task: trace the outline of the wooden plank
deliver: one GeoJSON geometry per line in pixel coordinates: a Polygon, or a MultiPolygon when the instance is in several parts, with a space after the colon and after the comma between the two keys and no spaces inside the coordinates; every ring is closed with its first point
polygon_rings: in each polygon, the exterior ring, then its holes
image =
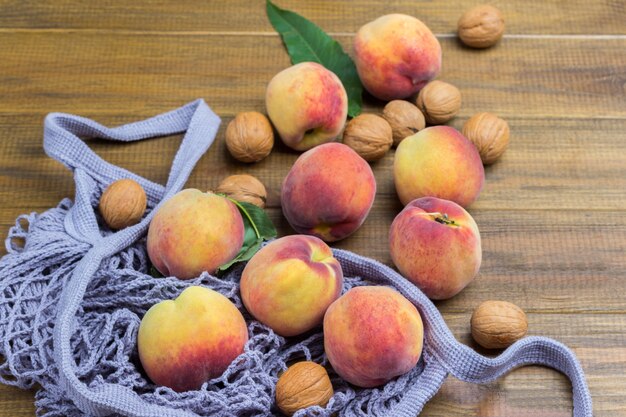
{"type": "Polygon", "coordinates": [[[24,390],[11,386],[0,384],[0,417],[31,417],[35,415],[34,396],[36,390],[24,390]]]}
{"type": "MultiPolygon", "coordinates": [[[[626,284],[623,279],[626,274],[626,261],[623,256],[626,250],[624,239],[626,215],[620,212],[611,213],[613,221],[623,226],[616,227],[608,221],[602,225],[588,224],[584,222],[594,215],[588,212],[566,212],[561,215],[547,216],[542,212],[527,213],[495,211],[480,212],[475,217],[479,225],[483,239],[483,263],[478,277],[462,292],[451,300],[436,302],[443,313],[471,312],[480,302],[491,299],[502,299],[516,303],[528,311],[537,313],[582,312],[598,315],[599,322],[605,312],[625,313],[626,309],[623,295],[626,291],[626,284]],[[490,220],[494,218],[507,218],[517,226],[512,230],[507,228],[507,223],[490,220]],[[532,223],[536,228],[525,230],[523,225],[532,223]]],[[[353,251],[393,266],[388,252],[387,239],[388,228],[387,223],[376,218],[375,211],[363,227],[351,237],[332,246],[353,251]]],[[[280,236],[293,233],[278,209],[269,210],[270,216],[279,229],[280,236]]],[[[12,219],[1,223],[2,230],[7,230],[12,219]]]]}
{"type": "MultiPolygon", "coordinates": [[[[537,367],[521,368],[498,381],[483,386],[464,383],[454,378],[448,378],[439,392],[425,407],[421,416],[436,417],[476,417],[530,417],[534,416],[549,417],[571,417],[573,408],[572,403],[571,385],[565,377],[551,370],[537,367]]],[[[613,376],[600,378],[587,378],[593,397],[594,417],[624,417],[626,413],[623,401],[624,383],[622,378],[615,386],[613,376]]],[[[605,352],[595,351],[594,355],[600,355],[605,352]]],[[[616,366],[623,367],[622,362],[616,366]]]]}
{"type": "MultiPolygon", "coordinates": [[[[475,111],[493,111],[508,119],[512,130],[512,145],[500,162],[488,169],[485,190],[471,209],[483,236],[484,261],[478,278],[458,297],[437,304],[457,339],[473,347],[468,325],[471,312],[482,300],[503,299],[517,303],[529,313],[530,334],[554,337],[570,346],[581,360],[593,395],[595,417],[626,417],[626,304],[624,300],[626,267],[626,91],[624,87],[626,32],[626,9],[623,2],[607,0],[591,2],[496,1],[507,17],[507,36],[498,47],[483,52],[462,48],[452,36],[459,15],[472,1],[435,2],[399,0],[390,3],[370,1],[348,2],[281,0],[279,4],[303,14],[333,33],[349,51],[353,34],[361,24],[387,12],[416,14],[441,35],[445,66],[441,78],[461,87],[464,107],[452,126],[459,127],[475,111]]],[[[227,174],[249,172],[265,181],[271,192],[269,213],[283,235],[292,232],[281,213],[278,198],[281,181],[298,155],[279,144],[268,159],[256,165],[239,164],[229,157],[223,144],[224,125],[240,110],[263,110],[264,89],[271,76],[290,64],[284,48],[265,17],[264,2],[167,2],[163,0],[130,3],[58,1],[53,4],[0,0],[0,192],[0,235],[21,212],[45,210],[73,192],[73,181],[67,170],[45,156],[41,148],[42,119],[48,111],[66,111],[88,116],[107,124],[119,124],[166,111],[201,96],[225,119],[215,147],[201,160],[188,185],[210,190],[227,174]]],[[[441,391],[427,406],[422,416],[571,416],[571,387],[562,375],[542,367],[527,367],[487,386],[474,386],[449,378],[441,391]]],[[[373,166],[378,182],[377,200],[367,222],[355,235],[336,245],[391,264],[385,236],[399,206],[391,178],[392,152],[373,166]]],[[[119,146],[93,141],[93,148],[107,159],[163,183],[180,137],[119,146]]],[[[0,416],[34,415],[33,393],[0,385],[0,416]]],[[[367,111],[380,111],[381,103],[367,98],[367,111]]]]}
{"type": "Polygon", "coordinates": [[[624,227],[614,224],[626,224],[623,212],[608,213],[608,218],[604,220],[589,212],[531,212],[479,211],[474,215],[481,231],[483,251],[483,263],[478,277],[460,294],[451,300],[437,303],[441,311],[453,311],[459,309],[473,309],[480,302],[494,298],[510,299],[528,310],[547,312],[559,312],[576,311],[598,312],[609,310],[624,312],[626,308],[622,290],[626,269],[624,227]],[[604,221],[603,227],[597,224],[604,221]]]}
{"type": "MultiPolygon", "coordinates": [[[[571,416],[571,385],[564,376],[547,368],[534,366],[517,369],[498,381],[484,385],[475,385],[462,382],[449,376],[442,389],[426,407],[423,415],[431,417],[446,416],[474,416],[509,417],[537,415],[546,416],[571,416]],[[529,404],[528,398],[534,399],[529,404]]],[[[626,389],[626,375],[615,373],[615,369],[622,369],[626,363],[626,317],[622,314],[606,314],[601,321],[597,316],[587,314],[529,314],[529,334],[549,336],[567,344],[574,350],[588,376],[589,387],[594,395],[595,415],[599,417],[624,415],[620,405],[623,393],[626,389]]],[[[29,416],[34,414],[32,403],[33,391],[24,391],[11,387],[0,385],[0,404],[6,405],[0,412],[0,416],[29,416]]],[[[446,322],[460,341],[476,348],[469,335],[469,314],[453,314],[445,314],[446,322]]],[[[481,353],[493,356],[501,351],[488,352],[478,349],[481,353]]]]}
{"type": "MultiPolygon", "coordinates": [[[[498,381],[484,385],[467,384],[449,376],[442,389],[424,409],[423,415],[433,417],[465,416],[508,417],[527,417],[531,416],[564,417],[572,415],[572,403],[571,386],[566,377],[553,370],[543,367],[532,366],[516,369],[498,381]]],[[[623,369],[626,364],[626,335],[624,331],[626,320],[623,314],[610,314],[602,317],[586,314],[543,314],[529,314],[529,334],[555,338],[571,347],[582,364],[593,396],[595,416],[625,416],[626,412],[623,401],[623,394],[626,390],[626,377],[621,373],[616,373],[615,369],[623,369]]],[[[471,339],[469,332],[470,312],[463,314],[443,314],[455,337],[488,356],[494,356],[502,351],[487,351],[477,346],[471,339]]]]}
{"type": "MultiPolygon", "coordinates": [[[[0,75],[0,113],[44,113],[50,110],[118,115],[120,106],[130,114],[153,113],[178,106],[197,97],[203,97],[222,115],[232,115],[245,109],[263,109],[265,86],[275,74],[289,65],[289,59],[278,37],[207,35],[157,35],[151,34],[46,32],[40,33],[0,33],[2,71],[0,75]]],[[[455,39],[443,39],[444,59],[441,78],[457,85],[463,94],[462,118],[479,111],[492,111],[504,117],[567,118],[625,118],[623,75],[626,71],[626,62],[623,58],[626,39],[601,40],[563,39],[506,39],[500,47],[480,52],[460,47],[455,39]]],[[[341,37],[342,43],[349,47],[352,37],[341,37]]],[[[381,106],[379,102],[368,100],[369,107],[381,106]]]]}
{"type": "MultiPolygon", "coordinates": [[[[561,313],[547,314],[528,313],[529,335],[544,336],[554,338],[567,345],[574,351],[586,373],[590,389],[593,394],[595,416],[624,416],[623,394],[626,390],[626,377],[621,373],[616,374],[615,369],[623,369],[626,365],[626,317],[622,314],[565,314],[561,313]]],[[[424,414],[430,416],[505,416],[509,417],[538,415],[545,416],[571,416],[572,404],[570,384],[564,376],[550,369],[541,367],[524,367],[510,373],[502,379],[484,386],[471,385],[449,377],[442,390],[426,408],[424,414]]],[[[469,325],[471,314],[471,310],[461,314],[444,312],[445,321],[459,341],[488,356],[495,356],[500,350],[490,351],[479,347],[471,338],[469,325]]],[[[498,298],[498,289],[494,287],[494,298],[498,298]]]]}
{"type": "MultiPolygon", "coordinates": [[[[626,185],[626,120],[556,120],[548,122],[517,118],[512,132],[526,132],[514,141],[503,159],[488,172],[485,189],[478,202],[470,210],[479,225],[483,239],[484,260],[479,277],[463,292],[452,300],[438,303],[443,312],[470,311],[481,301],[494,297],[509,299],[534,312],[581,311],[594,313],[607,311],[626,312],[624,299],[626,268],[626,203],[622,192],[626,185]],[[588,139],[595,131],[603,132],[589,148],[588,139]],[[552,177],[559,178],[560,188],[556,190],[549,185],[552,177]]],[[[41,115],[5,115],[0,118],[0,153],[4,158],[0,176],[0,225],[5,232],[18,214],[33,211],[42,211],[73,195],[72,175],[59,164],[46,157],[41,148],[41,115]]],[[[282,234],[293,233],[279,209],[279,193],[281,182],[298,155],[279,145],[267,159],[255,165],[235,163],[225,150],[222,127],[214,146],[201,160],[187,185],[205,190],[214,189],[225,176],[236,173],[249,173],[261,179],[270,190],[269,213],[282,234]]],[[[333,245],[392,264],[387,248],[387,234],[394,217],[402,208],[396,196],[391,176],[392,154],[388,154],[385,159],[372,165],[378,184],[377,197],[370,215],[362,228],[349,238],[333,245]]],[[[103,141],[95,141],[93,148],[107,160],[164,183],[179,142],[178,136],[130,144],[111,145],[103,141]]],[[[129,116],[95,118],[115,125],[130,120],[129,116]]]]}
{"type": "MultiPolygon", "coordinates": [[[[84,2],[73,0],[28,3],[17,0],[0,2],[0,28],[55,28],[160,31],[273,31],[265,15],[265,1],[228,0],[224,2],[206,1],[186,1],[182,3],[164,0],[125,2],[84,2]]],[[[622,2],[606,0],[589,2],[582,0],[569,1],[566,8],[561,3],[536,0],[521,2],[499,0],[493,3],[504,12],[508,34],[626,34],[626,10],[622,2]]],[[[456,0],[443,2],[399,0],[390,3],[372,0],[355,2],[285,0],[276,2],[279,6],[295,11],[314,21],[329,32],[355,32],[363,24],[385,14],[392,13],[405,13],[421,18],[435,33],[451,33],[456,31],[457,22],[462,12],[477,3],[469,0],[456,0]]]]}
{"type": "MultiPolygon", "coordinates": [[[[626,210],[626,120],[510,119],[512,135],[510,147],[500,161],[486,169],[486,182],[480,197],[470,209],[473,213],[484,210],[626,210]]],[[[48,208],[64,197],[73,195],[73,181],[70,174],[60,165],[46,156],[42,148],[43,114],[0,114],[0,153],[6,156],[0,168],[0,221],[13,218],[19,213],[34,209],[48,208]]],[[[278,195],[281,183],[299,153],[288,150],[279,140],[269,157],[257,164],[241,164],[230,157],[224,144],[225,127],[232,117],[224,117],[214,145],[200,161],[192,175],[189,185],[203,189],[214,189],[225,175],[248,172],[259,177],[272,192],[271,206],[278,207],[278,195]]],[[[171,162],[180,142],[180,136],[167,138],[160,138],[136,143],[111,145],[104,141],[90,141],[94,150],[108,160],[161,183],[165,183],[171,162]]],[[[387,225],[401,208],[396,196],[392,177],[393,149],[382,160],[372,164],[378,187],[374,216],[387,225]]],[[[108,116],[89,111],[79,113],[109,125],[115,125],[136,120],[154,114],[108,116]]],[[[606,214],[596,213],[598,219],[606,218],[607,224],[612,220],[606,214]]],[[[460,118],[452,123],[460,129],[465,119],[460,118]]],[[[552,213],[546,219],[560,214],[552,213]]]]}
{"type": "MultiPolygon", "coordinates": [[[[610,365],[622,362],[626,365],[626,314],[606,312],[602,314],[587,313],[537,312],[530,310],[520,302],[513,300],[526,311],[529,326],[528,335],[549,337],[557,340],[565,344],[573,350],[579,358],[583,367],[597,375],[611,372],[610,365]],[[603,356],[593,350],[606,352],[603,356]]],[[[482,300],[476,300],[473,306],[462,313],[447,311],[442,313],[446,323],[456,338],[460,342],[469,346],[485,356],[494,357],[503,350],[494,350],[484,349],[474,342],[471,336],[470,321],[473,310],[479,305],[482,300]]],[[[494,299],[499,298],[498,290],[494,289],[494,299]]],[[[622,383],[626,384],[626,374],[622,383]]]]}

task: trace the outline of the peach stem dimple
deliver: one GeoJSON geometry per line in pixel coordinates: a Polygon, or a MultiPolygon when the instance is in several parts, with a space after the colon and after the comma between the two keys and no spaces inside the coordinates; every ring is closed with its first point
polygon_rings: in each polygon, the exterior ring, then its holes
{"type": "Polygon", "coordinates": [[[415,214],[423,215],[427,215],[433,218],[433,220],[439,223],[447,225],[458,226],[458,224],[453,220],[449,219],[448,215],[446,213],[434,212],[420,212],[415,214]]]}

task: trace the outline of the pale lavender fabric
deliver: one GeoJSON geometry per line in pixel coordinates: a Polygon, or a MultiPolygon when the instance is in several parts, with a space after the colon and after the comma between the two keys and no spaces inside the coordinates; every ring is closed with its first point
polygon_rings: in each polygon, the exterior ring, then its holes
{"type": "MultiPolygon", "coordinates": [[[[193,167],[213,142],[220,120],[201,99],[176,110],[139,122],[110,129],[90,120],[71,115],[52,113],[45,120],[44,145],[46,152],[72,170],[76,181],[75,202],[65,199],[56,207],[41,214],[20,215],[5,241],[8,253],[0,261],[0,353],[6,360],[0,367],[0,382],[24,388],[40,385],[35,398],[38,416],[102,416],[109,415],[171,417],[196,416],[232,417],[280,415],[272,402],[277,375],[293,360],[308,359],[327,365],[321,329],[301,337],[285,339],[250,318],[240,302],[238,287],[241,265],[219,279],[205,273],[192,281],[150,277],[144,236],[155,208],[183,187],[193,167]],[[240,308],[249,324],[249,341],[244,351],[221,377],[207,382],[197,391],[178,393],[151,383],[140,368],[135,340],[142,315],[156,302],[173,298],[189,285],[205,285],[225,295],[240,308]],[[81,139],[92,137],[127,142],[186,131],[165,187],[103,161],[81,139]],[[140,224],[114,233],[105,227],[96,211],[99,197],[106,185],[119,178],[133,178],[146,188],[149,212],[140,224]]],[[[296,417],[328,416],[363,417],[367,416],[414,417],[437,391],[449,373],[467,382],[482,383],[494,380],[515,367],[537,363],[560,370],[572,381],[575,417],[592,417],[591,399],[580,364],[568,347],[550,339],[530,336],[518,342],[494,359],[485,358],[455,340],[435,306],[414,286],[387,266],[347,251],[334,250],[346,276],[344,291],[354,286],[372,284],[393,286],[418,307],[425,323],[424,356],[413,370],[377,389],[361,389],[350,386],[330,371],[336,393],[326,408],[314,407],[296,412],[296,417]]]]}

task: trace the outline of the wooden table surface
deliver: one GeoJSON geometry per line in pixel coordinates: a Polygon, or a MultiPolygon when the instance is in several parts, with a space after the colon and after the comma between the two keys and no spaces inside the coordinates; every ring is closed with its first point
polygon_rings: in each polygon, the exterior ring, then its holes
{"type": "MultiPolygon", "coordinates": [[[[584,1],[493,1],[504,13],[508,29],[500,45],[482,52],[461,47],[454,34],[459,15],[476,1],[321,1],[281,0],[278,4],[312,19],[350,50],[355,31],[363,24],[385,13],[402,12],[421,18],[439,37],[443,50],[443,68],[440,78],[458,86],[463,94],[463,108],[450,125],[459,128],[474,112],[491,111],[508,120],[511,128],[511,146],[499,163],[487,168],[484,191],[469,210],[478,223],[483,240],[483,264],[478,278],[457,297],[437,304],[458,340],[473,346],[468,328],[472,310],[485,299],[501,299],[516,303],[528,313],[530,334],[553,337],[572,347],[583,365],[593,397],[595,416],[626,416],[626,3],[620,0],[584,1]]],[[[277,203],[280,184],[297,155],[279,144],[267,159],[251,166],[235,162],[224,147],[224,127],[238,111],[264,110],[264,90],[272,75],[291,64],[281,41],[267,20],[263,1],[78,1],[32,2],[1,0],[0,9],[0,227],[5,233],[20,213],[46,210],[74,192],[72,174],[43,154],[42,121],[46,113],[56,111],[76,113],[110,125],[133,121],[174,108],[202,96],[224,121],[215,144],[200,161],[187,186],[211,190],[228,174],[249,173],[263,180],[272,195],[268,211],[282,234],[291,233],[277,203]]],[[[421,415],[425,416],[571,416],[571,386],[564,376],[545,367],[526,367],[483,387],[449,378],[421,415]]],[[[387,246],[388,226],[401,208],[394,191],[391,173],[393,151],[372,166],[379,185],[374,207],[363,227],[351,237],[335,245],[391,264],[387,246]]],[[[107,160],[163,183],[180,138],[166,138],[118,146],[94,140],[93,148],[107,160]]],[[[0,385],[0,416],[34,416],[33,392],[0,385]]],[[[381,103],[367,98],[366,111],[381,111],[381,103]]]]}

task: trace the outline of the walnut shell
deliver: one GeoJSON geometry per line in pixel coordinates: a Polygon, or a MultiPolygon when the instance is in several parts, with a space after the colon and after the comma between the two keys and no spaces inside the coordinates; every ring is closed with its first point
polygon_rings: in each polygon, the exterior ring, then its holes
{"type": "Polygon", "coordinates": [[[509,346],[526,335],[528,328],[527,318],[523,310],[514,304],[503,301],[486,301],[479,305],[472,315],[471,320],[471,330],[472,336],[477,343],[488,349],[505,348],[509,346]]]}
{"type": "Polygon", "coordinates": [[[431,125],[435,125],[442,124],[452,119],[458,112],[461,106],[461,94],[457,87],[443,81],[435,80],[428,83],[419,93],[416,101],[416,105],[424,115],[427,123],[431,125]]]}
{"type": "Polygon", "coordinates": [[[252,111],[253,112],[244,112],[237,114],[235,118],[228,124],[225,135],[226,139],[226,145],[229,151],[234,158],[242,162],[257,162],[268,156],[272,149],[274,144],[274,135],[272,127],[267,117],[261,113],[252,111]]]}
{"type": "Polygon", "coordinates": [[[267,197],[267,193],[264,185],[256,178],[250,175],[243,175],[233,175],[226,178],[220,183],[215,192],[218,193],[224,194],[235,200],[251,203],[264,209],[267,197]]]}
{"type": "Polygon", "coordinates": [[[482,112],[476,114],[466,121],[462,129],[463,135],[473,142],[479,152],[483,164],[487,165],[496,161],[504,152],[508,146],[510,133],[509,127],[506,121],[491,113],[482,112]]]}
{"type": "Polygon", "coordinates": [[[119,230],[138,223],[141,219],[146,210],[147,202],[146,194],[142,186],[132,179],[121,179],[110,184],[102,194],[99,203],[99,210],[107,225],[112,229],[119,230]]]}
{"type": "Polygon", "coordinates": [[[425,128],[425,119],[423,114],[416,106],[409,102],[404,100],[394,100],[387,103],[383,110],[383,118],[388,122],[392,129],[393,135],[393,145],[396,146],[405,138],[412,135],[425,128]]]}
{"type": "Polygon", "coordinates": [[[351,148],[367,161],[374,161],[383,157],[391,147],[393,143],[393,136],[392,129],[388,122],[382,117],[372,114],[361,114],[348,122],[343,134],[343,143],[351,148]]]}
{"type": "Polygon", "coordinates": [[[332,384],[324,367],[313,362],[307,361],[303,361],[290,366],[280,377],[276,385],[276,403],[280,410],[287,416],[291,416],[297,411],[315,405],[325,407],[334,394],[332,384]]]}
{"type": "Polygon", "coordinates": [[[462,42],[466,45],[475,48],[486,48],[494,45],[502,38],[505,29],[505,25],[502,13],[495,7],[488,5],[479,5],[465,12],[458,21],[458,34],[462,42]]]}

